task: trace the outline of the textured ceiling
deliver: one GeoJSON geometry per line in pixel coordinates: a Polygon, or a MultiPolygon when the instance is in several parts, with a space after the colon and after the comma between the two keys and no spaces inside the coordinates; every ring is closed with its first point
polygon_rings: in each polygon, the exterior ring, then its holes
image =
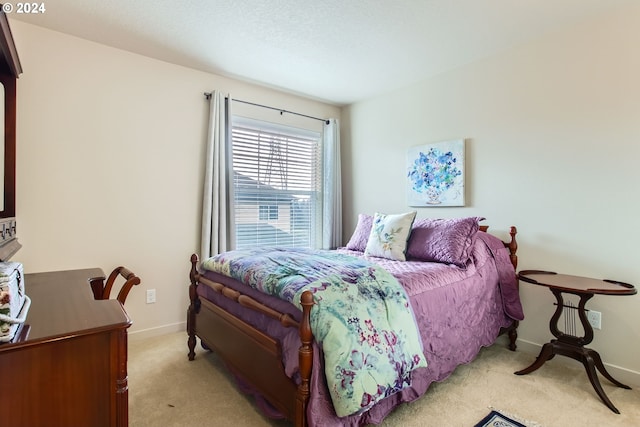
{"type": "Polygon", "coordinates": [[[140,54],[196,69],[260,84],[339,105],[348,104],[394,90],[531,40],[562,27],[590,19],[611,9],[632,3],[636,0],[182,0],[45,0],[46,13],[37,15],[10,14],[10,19],[16,19],[140,54]]]}

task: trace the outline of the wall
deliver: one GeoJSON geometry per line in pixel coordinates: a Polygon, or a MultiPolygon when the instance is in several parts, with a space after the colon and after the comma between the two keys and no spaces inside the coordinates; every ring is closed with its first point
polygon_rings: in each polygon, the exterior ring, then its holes
{"type": "MultiPolygon", "coordinates": [[[[131,291],[125,307],[134,323],[131,330],[133,338],[184,328],[188,298],[189,256],[199,250],[199,232],[204,154],[209,105],[202,93],[216,89],[231,92],[233,97],[319,117],[339,117],[339,108],[264,88],[181,67],[12,20],[11,25],[24,72],[18,80],[17,165],[17,207],[18,235],[23,247],[14,258],[24,263],[26,273],[100,266],[107,272],[118,265],[125,264],[142,278],[142,284],[131,291]],[[146,289],[157,289],[156,304],[145,304],[146,289]]],[[[241,105],[234,109],[235,113],[295,126],[309,125],[309,119],[241,105]]],[[[321,126],[321,122],[312,121],[311,126],[321,126]]]]}
{"type": "MultiPolygon", "coordinates": [[[[637,41],[640,37],[640,7],[636,6],[544,37],[537,41],[435,77],[404,89],[353,105],[343,113],[343,159],[345,170],[345,239],[349,238],[359,212],[401,212],[410,210],[406,202],[406,154],[408,147],[449,139],[466,138],[467,204],[464,208],[418,208],[418,217],[485,216],[493,231],[505,239],[510,224],[518,227],[520,269],[542,269],[590,277],[615,279],[640,286],[637,252],[640,230],[636,225],[640,204],[640,175],[637,162],[640,157],[640,57],[637,53],[637,41]]],[[[602,329],[596,331],[592,347],[598,350],[615,375],[640,385],[640,295],[628,297],[596,296],[586,306],[602,312],[602,329]]],[[[554,309],[552,294],[545,288],[522,283],[521,292],[526,318],[520,325],[520,348],[535,351],[552,337],[547,326],[554,309]]]]}

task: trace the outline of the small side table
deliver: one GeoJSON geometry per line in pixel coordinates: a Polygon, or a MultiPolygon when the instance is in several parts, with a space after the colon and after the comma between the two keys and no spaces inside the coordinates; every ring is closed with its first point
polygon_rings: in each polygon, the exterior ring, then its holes
{"type": "Polygon", "coordinates": [[[550,321],[550,331],[556,338],[545,344],[537,358],[530,366],[514,373],[519,376],[531,373],[541,367],[546,361],[551,359],[557,354],[563,355],[582,362],[591,383],[601,400],[615,413],[620,413],[605,394],[597,375],[596,369],[606,378],[616,386],[627,389],[632,389],[614,379],[606,370],[598,352],[585,346],[593,341],[593,330],[588,320],[585,307],[586,302],[596,294],[609,295],[633,295],[638,292],[633,285],[610,280],[601,280],[537,270],[525,270],[518,273],[518,278],[522,281],[549,288],[557,300],[557,308],[550,321]],[[578,315],[584,330],[584,336],[580,337],[558,330],[558,321],[565,307],[562,292],[579,296],[578,315]]]}

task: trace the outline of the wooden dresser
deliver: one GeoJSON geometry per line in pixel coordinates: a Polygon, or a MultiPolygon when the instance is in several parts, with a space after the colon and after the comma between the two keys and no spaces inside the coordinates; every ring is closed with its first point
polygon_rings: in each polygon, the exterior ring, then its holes
{"type": "Polygon", "coordinates": [[[94,300],[88,279],[105,275],[99,268],[67,271],[25,274],[25,289],[32,301],[25,326],[12,342],[0,344],[0,385],[2,389],[4,410],[0,414],[0,426],[20,427],[57,426],[128,426],[127,331],[132,322],[117,300],[94,300]]]}

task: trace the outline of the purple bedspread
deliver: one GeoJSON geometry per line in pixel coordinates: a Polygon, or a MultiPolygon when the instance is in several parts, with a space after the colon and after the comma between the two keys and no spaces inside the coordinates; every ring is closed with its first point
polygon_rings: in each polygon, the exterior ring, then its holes
{"type": "MultiPolygon", "coordinates": [[[[414,371],[412,386],[383,400],[364,414],[339,418],[335,414],[324,376],[323,357],[314,344],[314,366],[311,382],[311,396],[308,407],[307,416],[309,426],[362,426],[373,423],[378,424],[400,403],[413,401],[424,394],[431,383],[444,380],[460,365],[468,363],[476,357],[481,347],[491,345],[499,334],[500,328],[510,325],[513,320],[522,320],[522,310],[517,291],[517,283],[514,269],[509,260],[508,253],[500,239],[479,231],[473,250],[471,261],[463,268],[445,264],[410,261],[394,261],[372,257],[367,258],[385,268],[401,282],[409,295],[423,343],[428,366],[414,371]]],[[[300,343],[296,328],[282,328],[278,322],[255,312],[247,314],[248,310],[228,300],[206,286],[198,286],[197,292],[200,296],[211,300],[282,342],[285,371],[293,378],[297,378],[297,353],[300,343]]],[[[300,311],[289,303],[259,292],[225,276],[210,272],[202,272],[208,277],[240,291],[279,311],[291,314],[296,319],[300,318],[300,311]]],[[[361,253],[340,248],[340,251],[356,256],[365,256],[361,253]]]]}

